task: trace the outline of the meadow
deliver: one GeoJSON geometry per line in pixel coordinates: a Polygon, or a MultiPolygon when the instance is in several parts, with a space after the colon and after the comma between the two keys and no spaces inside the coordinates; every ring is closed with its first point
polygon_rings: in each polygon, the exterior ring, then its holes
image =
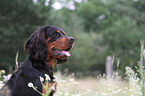
{"type": "MultiPolygon", "coordinates": [[[[104,74],[102,75],[97,76],[93,78],[77,79],[73,75],[65,76],[60,74],[62,73],[59,72],[55,73],[57,84],[58,82],[57,91],[55,95],[56,96],[144,96],[143,94],[145,93],[144,82],[145,79],[144,78],[145,74],[140,72],[144,72],[145,70],[142,69],[145,67],[143,67],[140,62],[138,65],[139,66],[137,70],[138,70],[139,74],[143,74],[142,75],[139,79],[137,72],[136,74],[131,68],[127,66],[126,69],[126,75],[127,75],[124,80],[122,77],[117,73],[119,72],[114,72],[112,77],[109,77],[104,74]]],[[[0,73],[1,78],[0,81],[0,87],[2,87],[6,81],[10,78],[11,74],[7,75],[7,77],[4,73],[6,72],[3,70],[1,70],[0,73]]],[[[33,85],[27,85],[32,88],[37,91],[37,87],[36,89],[33,85]]],[[[50,92],[50,89],[47,89],[46,85],[45,88],[46,88],[48,93],[50,92]]],[[[40,81],[43,81],[43,78],[40,78],[40,81]]],[[[41,93],[39,94],[42,94],[44,96],[48,96],[41,93]]]]}
{"type": "MultiPolygon", "coordinates": [[[[75,78],[75,76],[73,73],[70,75],[62,75],[61,72],[59,72],[55,73],[55,80],[58,84],[57,85],[57,91],[55,95],[56,96],[145,96],[145,70],[143,64],[145,57],[144,43],[141,46],[141,55],[140,60],[137,64],[137,66],[135,66],[136,70],[132,70],[132,68],[128,66],[126,66],[125,71],[126,71],[125,73],[126,77],[122,78],[118,72],[114,72],[112,76],[110,77],[109,77],[104,74],[103,75],[99,74],[99,75],[95,77],[75,78]]],[[[0,70],[0,89],[3,87],[6,82],[11,76],[11,74],[6,75],[4,70],[0,70]]],[[[43,87],[47,90],[46,94],[39,92],[35,86],[34,87],[33,83],[29,82],[27,86],[32,88],[43,96],[48,96],[49,93],[51,89],[47,88],[49,87],[46,83],[46,86],[43,85],[43,83],[42,83],[43,87]]],[[[50,79],[48,75],[46,74],[45,73],[46,79],[45,81],[48,81],[50,79]]],[[[40,77],[40,81],[43,82],[44,80],[44,78],[40,77]]],[[[2,92],[1,91],[0,95],[6,94],[2,92]]],[[[4,92],[8,92],[6,91],[8,90],[4,91],[4,92]]],[[[55,86],[51,87],[54,88],[54,87],[55,86]]]]}

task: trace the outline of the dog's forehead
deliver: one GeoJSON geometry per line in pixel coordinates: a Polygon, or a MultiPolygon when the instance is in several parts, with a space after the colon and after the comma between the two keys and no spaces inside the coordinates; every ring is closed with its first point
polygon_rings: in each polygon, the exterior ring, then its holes
{"type": "Polygon", "coordinates": [[[46,34],[51,35],[58,30],[61,32],[63,32],[63,30],[61,28],[52,26],[46,26],[46,30],[45,28],[46,32],[46,34]]]}
{"type": "Polygon", "coordinates": [[[46,26],[45,29],[45,33],[46,37],[50,37],[50,36],[54,34],[52,33],[59,31],[61,35],[64,31],[61,29],[62,28],[51,26],[46,26]]]}
{"type": "Polygon", "coordinates": [[[56,27],[52,26],[47,26],[45,29],[45,34],[48,36],[53,34],[57,29],[56,27]]]}
{"type": "Polygon", "coordinates": [[[58,29],[62,34],[63,30],[61,28],[57,27],[57,31],[58,29]]]}

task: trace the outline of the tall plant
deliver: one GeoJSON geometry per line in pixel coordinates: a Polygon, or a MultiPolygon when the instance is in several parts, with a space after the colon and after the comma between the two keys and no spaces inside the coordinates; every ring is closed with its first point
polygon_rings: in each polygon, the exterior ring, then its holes
{"type": "Polygon", "coordinates": [[[144,41],[141,41],[141,54],[140,61],[138,63],[139,67],[138,71],[141,79],[141,84],[142,92],[144,95],[145,96],[145,71],[144,66],[145,52],[144,45],[144,41]]]}

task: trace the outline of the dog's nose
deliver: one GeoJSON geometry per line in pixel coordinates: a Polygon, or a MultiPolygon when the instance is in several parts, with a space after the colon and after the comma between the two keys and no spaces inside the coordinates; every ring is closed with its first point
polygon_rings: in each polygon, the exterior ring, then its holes
{"type": "Polygon", "coordinates": [[[74,42],[74,38],[72,37],[68,37],[68,41],[72,43],[74,42]]]}

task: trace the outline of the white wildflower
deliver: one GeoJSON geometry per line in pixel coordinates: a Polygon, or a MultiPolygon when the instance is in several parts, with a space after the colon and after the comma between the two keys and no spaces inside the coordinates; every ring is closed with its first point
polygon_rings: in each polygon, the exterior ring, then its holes
{"type": "Polygon", "coordinates": [[[29,82],[28,85],[28,87],[34,87],[33,83],[31,82],[29,82]]]}
{"type": "Polygon", "coordinates": [[[61,82],[66,82],[66,80],[61,80],[61,82]]]}
{"type": "Polygon", "coordinates": [[[58,80],[54,79],[53,79],[54,82],[58,80]]]}
{"type": "Polygon", "coordinates": [[[115,88],[118,88],[118,86],[115,86],[115,88]]]}
{"type": "Polygon", "coordinates": [[[61,95],[64,93],[60,92],[58,93],[61,95]]]}
{"type": "Polygon", "coordinates": [[[39,77],[41,82],[45,81],[44,80],[44,78],[40,76],[39,77]]]}
{"type": "Polygon", "coordinates": [[[1,73],[5,74],[5,70],[1,70],[1,73]]]}
{"type": "Polygon", "coordinates": [[[63,88],[63,90],[66,90],[66,88],[63,88]]]}
{"type": "Polygon", "coordinates": [[[12,75],[13,74],[8,74],[7,77],[8,81],[12,75]]]}
{"type": "Polygon", "coordinates": [[[103,96],[108,95],[106,93],[102,93],[103,96]]]}
{"type": "Polygon", "coordinates": [[[3,84],[3,81],[0,81],[0,85],[3,84]]]}
{"type": "Polygon", "coordinates": [[[120,90],[117,90],[117,94],[118,93],[122,90],[118,89],[120,90]]]}
{"type": "Polygon", "coordinates": [[[45,77],[46,82],[47,81],[51,79],[50,78],[49,75],[45,74],[46,79],[45,77]]]}
{"type": "Polygon", "coordinates": [[[103,75],[104,76],[105,76],[104,72],[103,75]]]}
{"type": "Polygon", "coordinates": [[[122,92],[125,93],[126,93],[126,91],[122,92]]]}
{"type": "Polygon", "coordinates": [[[126,89],[128,89],[128,87],[123,87],[126,89]]]}
{"type": "Polygon", "coordinates": [[[143,93],[140,93],[141,96],[143,96],[143,93]]]}
{"type": "Polygon", "coordinates": [[[128,66],[124,69],[126,69],[126,73],[128,76],[133,75],[134,75],[135,72],[129,67],[128,66]]]}
{"type": "Polygon", "coordinates": [[[108,91],[111,91],[111,88],[108,88],[108,91]]]}
{"type": "Polygon", "coordinates": [[[9,73],[6,77],[5,75],[3,76],[4,80],[2,81],[8,81],[12,75],[10,74],[9,73]]]}
{"type": "Polygon", "coordinates": [[[78,85],[78,82],[75,81],[74,84],[78,85]]]}
{"type": "Polygon", "coordinates": [[[69,96],[68,92],[67,94],[66,92],[65,96],[69,96]]]}
{"type": "Polygon", "coordinates": [[[69,81],[73,82],[75,80],[73,78],[69,78],[69,81]]]}
{"type": "Polygon", "coordinates": [[[86,90],[89,92],[91,92],[91,90],[89,89],[86,90]]]}
{"type": "Polygon", "coordinates": [[[65,96],[69,96],[69,94],[66,90],[65,96]]]}
{"type": "Polygon", "coordinates": [[[129,91],[133,91],[132,87],[131,89],[130,87],[129,91]]]}
{"type": "Polygon", "coordinates": [[[112,92],[113,94],[117,94],[119,92],[113,91],[112,92]]]}
{"type": "Polygon", "coordinates": [[[56,76],[52,76],[54,77],[53,81],[58,81],[59,82],[58,78],[56,76]]]}

